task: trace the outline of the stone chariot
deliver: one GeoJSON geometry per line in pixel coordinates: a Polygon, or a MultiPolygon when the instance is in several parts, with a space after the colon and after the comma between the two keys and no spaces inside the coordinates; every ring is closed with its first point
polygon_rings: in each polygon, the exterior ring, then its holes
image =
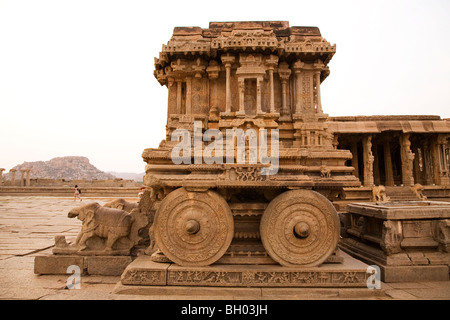
{"type": "Polygon", "coordinates": [[[147,163],[144,184],[152,190],[155,214],[150,234],[154,241],[155,256],[163,256],[182,267],[199,267],[214,264],[278,264],[288,267],[314,267],[333,259],[340,233],[340,219],[331,201],[339,195],[344,187],[360,186],[360,181],[352,174],[353,168],[346,165],[346,161],[353,157],[349,150],[338,150],[326,120],[328,115],[322,112],[320,86],[329,74],[328,64],[337,48],[325,40],[317,27],[289,27],[288,21],[212,23],[207,30],[196,27],[176,27],[173,36],[155,60],[155,76],[160,84],[168,87],[168,109],[166,137],[158,147],[144,150],[143,159],[147,163]]]}

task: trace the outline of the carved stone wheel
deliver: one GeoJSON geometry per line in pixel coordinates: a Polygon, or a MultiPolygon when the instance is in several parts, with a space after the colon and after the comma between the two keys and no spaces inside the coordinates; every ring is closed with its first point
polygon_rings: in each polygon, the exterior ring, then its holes
{"type": "Polygon", "coordinates": [[[207,266],[220,259],[229,247],[234,234],[234,226],[232,213],[226,201],[214,191],[198,192],[189,192],[182,187],[170,193],[161,203],[155,215],[154,226],[155,241],[160,250],[172,261],[181,266],[207,266]]]}
{"type": "Polygon", "coordinates": [[[283,193],[270,202],[261,219],[260,228],[261,240],[269,256],[281,265],[291,267],[306,267],[317,266],[324,262],[334,251],[338,243],[340,231],[340,223],[338,215],[332,203],[322,195],[314,191],[306,190],[291,190],[283,193]]]}

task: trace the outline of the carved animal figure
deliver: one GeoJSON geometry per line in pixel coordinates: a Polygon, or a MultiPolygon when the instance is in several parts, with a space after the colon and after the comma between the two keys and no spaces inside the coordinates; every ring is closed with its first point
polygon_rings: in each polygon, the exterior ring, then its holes
{"type": "Polygon", "coordinates": [[[138,208],[139,204],[137,203],[129,202],[124,199],[120,198],[111,201],[103,205],[103,207],[113,208],[123,210],[129,213],[133,210],[133,209],[138,208]]]}
{"type": "Polygon", "coordinates": [[[372,192],[372,201],[377,202],[382,202],[389,201],[390,199],[390,198],[386,196],[386,190],[385,186],[381,185],[379,186],[377,186],[373,187],[372,192]]]}
{"type": "Polygon", "coordinates": [[[424,192],[424,188],[421,184],[417,183],[418,184],[413,184],[415,185],[411,187],[411,189],[419,199],[423,201],[427,200],[427,197],[424,195],[423,190],[424,192]]]}
{"type": "Polygon", "coordinates": [[[82,227],[76,241],[80,248],[79,250],[84,250],[87,248],[86,241],[95,235],[106,240],[105,251],[111,251],[114,244],[120,237],[126,237],[130,234],[131,226],[134,219],[127,211],[111,208],[103,207],[96,203],[91,203],[73,209],[68,213],[68,217],[71,218],[78,217],[78,219],[82,221],[82,227]]]}

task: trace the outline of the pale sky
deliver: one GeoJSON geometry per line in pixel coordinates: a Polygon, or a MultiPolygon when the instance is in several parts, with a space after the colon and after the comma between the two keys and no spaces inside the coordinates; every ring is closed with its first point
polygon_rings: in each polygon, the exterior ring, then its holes
{"type": "Polygon", "coordinates": [[[406,1],[393,0],[387,1],[279,1],[245,1],[241,0],[213,1],[179,0],[163,1],[111,0],[0,0],[0,167],[7,170],[26,161],[46,161],[59,156],[86,156],[99,170],[142,173],[146,167],[141,155],[145,148],[156,148],[165,136],[167,109],[167,89],[160,86],[153,75],[154,59],[170,38],[175,26],[198,26],[207,29],[210,21],[235,21],[278,20],[289,21],[290,26],[317,26],[326,40],[337,46],[337,52],[329,64],[331,74],[321,86],[323,110],[331,116],[426,114],[450,119],[450,0],[406,1]]]}

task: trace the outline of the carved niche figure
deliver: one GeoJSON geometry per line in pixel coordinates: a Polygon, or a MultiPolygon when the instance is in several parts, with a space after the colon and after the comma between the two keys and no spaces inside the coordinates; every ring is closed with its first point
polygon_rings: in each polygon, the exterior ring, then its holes
{"type": "Polygon", "coordinates": [[[383,223],[382,237],[380,245],[385,253],[389,255],[401,252],[402,251],[401,247],[401,243],[403,236],[401,230],[401,221],[386,220],[383,223]]]}
{"type": "Polygon", "coordinates": [[[380,186],[376,186],[372,188],[372,201],[377,202],[386,202],[390,200],[390,199],[386,194],[386,190],[385,186],[381,185],[380,186]]]}
{"type": "Polygon", "coordinates": [[[441,251],[446,252],[450,252],[450,219],[443,219],[435,222],[435,233],[434,231],[435,237],[434,235],[435,240],[439,243],[439,247],[441,251]]]}
{"type": "Polygon", "coordinates": [[[322,179],[323,178],[331,178],[331,171],[328,167],[324,166],[321,166],[320,171],[322,179]]]}

